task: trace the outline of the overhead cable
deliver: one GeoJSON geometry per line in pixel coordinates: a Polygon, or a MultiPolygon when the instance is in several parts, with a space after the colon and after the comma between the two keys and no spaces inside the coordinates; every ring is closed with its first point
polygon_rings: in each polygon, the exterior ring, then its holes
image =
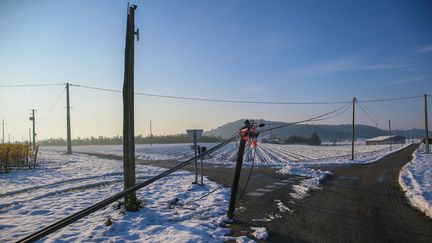
{"type": "MultiPolygon", "coordinates": [[[[152,94],[148,93],[136,92],[134,94],[142,96],[173,99],[185,100],[202,101],[212,102],[229,103],[257,104],[274,105],[308,105],[317,104],[315,105],[321,104],[325,105],[326,104],[344,104],[348,101],[334,101],[328,102],[324,101],[320,102],[291,102],[263,101],[241,100],[219,99],[206,98],[194,97],[176,96],[170,95],[152,94]]],[[[109,89],[91,86],[84,85],[70,84],[72,86],[96,90],[106,91],[110,92],[121,93],[120,90],[109,89]]]]}

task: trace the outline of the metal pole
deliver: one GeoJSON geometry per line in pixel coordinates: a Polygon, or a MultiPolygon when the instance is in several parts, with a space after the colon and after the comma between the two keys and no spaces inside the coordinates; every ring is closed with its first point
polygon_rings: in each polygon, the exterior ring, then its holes
{"type": "Polygon", "coordinates": [[[429,141],[428,124],[428,120],[427,103],[427,94],[425,94],[424,97],[424,104],[425,120],[425,140],[426,150],[426,154],[428,154],[430,153],[429,148],[429,141]]]}
{"type": "MultiPolygon", "coordinates": [[[[242,138],[244,137],[240,137],[239,148],[238,147],[236,166],[234,177],[231,189],[231,193],[230,198],[229,207],[227,215],[229,219],[233,219],[235,210],[236,199],[237,195],[239,180],[240,178],[242,165],[246,142],[247,141],[242,138]]],[[[249,130],[250,126],[249,121],[245,121],[245,127],[243,128],[247,128],[249,130]]]]}
{"type": "Polygon", "coordinates": [[[389,127],[389,137],[390,151],[392,151],[392,140],[391,125],[391,120],[388,121],[389,127]]]}
{"type": "Polygon", "coordinates": [[[354,149],[355,133],[355,107],[356,99],[357,98],[353,97],[352,102],[352,109],[353,107],[352,112],[352,143],[351,160],[354,160],[354,149]]]}
{"type": "MultiPolygon", "coordinates": [[[[137,7],[136,5],[132,5],[128,9],[125,51],[125,65],[123,91],[123,144],[124,188],[126,190],[134,186],[136,182],[135,167],[135,153],[134,130],[134,38],[135,32],[134,19],[135,11],[137,7]]],[[[124,198],[126,210],[131,211],[138,211],[139,209],[135,191],[133,191],[125,196],[124,198]]]]}
{"type": "Polygon", "coordinates": [[[66,86],[66,98],[67,116],[67,154],[72,154],[71,133],[71,129],[70,112],[70,104],[69,87],[69,83],[67,83],[66,86]]]}

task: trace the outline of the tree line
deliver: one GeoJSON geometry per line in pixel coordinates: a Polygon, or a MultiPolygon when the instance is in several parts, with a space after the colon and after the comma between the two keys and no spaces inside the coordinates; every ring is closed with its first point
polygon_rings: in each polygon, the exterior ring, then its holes
{"type": "MultiPolygon", "coordinates": [[[[166,135],[148,136],[144,136],[140,135],[135,137],[135,143],[140,144],[151,144],[149,143],[158,144],[183,143],[191,143],[191,138],[186,134],[176,134],[174,135],[166,135]]],[[[102,136],[94,137],[92,136],[88,138],[80,138],[72,139],[72,145],[119,145],[123,144],[123,140],[122,136],[118,136],[108,137],[102,136]]],[[[66,140],[62,138],[51,138],[39,141],[38,143],[43,146],[66,146],[67,144],[66,140]]],[[[220,142],[224,140],[219,137],[211,136],[202,136],[198,141],[203,143],[210,142],[220,142]]]]}
{"type": "MultiPolygon", "coordinates": [[[[294,135],[290,136],[281,142],[283,144],[300,144],[317,145],[321,145],[321,141],[319,135],[315,132],[314,132],[307,138],[306,138],[302,136],[294,135]]],[[[278,141],[273,138],[269,138],[271,139],[263,139],[262,142],[267,143],[271,143],[275,141],[278,141]]]]}

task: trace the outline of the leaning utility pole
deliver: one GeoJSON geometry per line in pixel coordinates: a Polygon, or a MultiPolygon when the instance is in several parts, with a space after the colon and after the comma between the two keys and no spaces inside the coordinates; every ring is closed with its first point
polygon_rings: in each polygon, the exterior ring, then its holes
{"type": "MultiPolygon", "coordinates": [[[[128,9],[125,51],[125,65],[123,89],[123,150],[124,190],[134,186],[136,181],[135,174],[135,157],[134,124],[134,36],[139,34],[139,31],[135,32],[134,20],[135,10],[137,9],[137,5],[131,5],[128,9]]],[[[135,192],[131,192],[130,194],[126,195],[124,199],[126,210],[131,211],[138,211],[139,209],[138,203],[135,192]]]]}
{"type": "Polygon", "coordinates": [[[426,150],[426,154],[428,154],[430,153],[429,148],[429,142],[428,125],[428,120],[427,103],[427,94],[425,94],[424,97],[424,104],[425,120],[425,140],[426,150]]]}
{"type": "Polygon", "coordinates": [[[352,143],[351,160],[354,160],[354,149],[355,133],[355,107],[356,99],[357,98],[353,97],[352,102],[352,109],[353,107],[352,112],[352,143]]]}
{"type": "Polygon", "coordinates": [[[67,117],[67,154],[72,154],[71,136],[71,130],[70,113],[70,104],[69,87],[69,83],[66,83],[66,99],[67,117]]]}
{"type": "MultiPolygon", "coordinates": [[[[236,167],[232,185],[228,211],[227,216],[231,221],[234,217],[235,207],[238,188],[239,181],[241,173],[241,171],[243,160],[244,153],[246,144],[246,140],[241,136],[240,135],[240,140],[237,155],[236,167]]],[[[247,129],[245,134],[249,134],[250,129],[251,125],[249,120],[246,120],[242,129],[247,129]]]]}
{"type": "Polygon", "coordinates": [[[35,141],[36,136],[35,123],[35,109],[32,109],[32,115],[29,119],[32,121],[33,131],[33,143],[32,145],[33,151],[36,147],[36,139],[35,141]]]}
{"type": "Polygon", "coordinates": [[[390,151],[392,151],[392,140],[391,125],[391,120],[388,120],[389,130],[389,137],[390,151]]]}

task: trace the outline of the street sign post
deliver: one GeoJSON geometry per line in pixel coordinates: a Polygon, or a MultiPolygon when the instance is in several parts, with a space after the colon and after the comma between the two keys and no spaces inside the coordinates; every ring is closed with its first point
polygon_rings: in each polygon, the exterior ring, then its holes
{"type": "MultiPolygon", "coordinates": [[[[190,137],[194,145],[190,148],[194,150],[195,157],[196,157],[198,153],[199,145],[197,145],[198,139],[202,136],[203,130],[204,129],[190,129],[186,130],[187,133],[190,137]]],[[[195,165],[195,182],[193,183],[197,184],[198,182],[198,167],[197,160],[194,161],[195,165]]],[[[201,172],[201,177],[203,177],[202,173],[202,169],[201,172]]],[[[201,161],[201,169],[202,167],[202,159],[201,161]]],[[[201,179],[201,185],[203,180],[204,179],[201,179]]]]}

